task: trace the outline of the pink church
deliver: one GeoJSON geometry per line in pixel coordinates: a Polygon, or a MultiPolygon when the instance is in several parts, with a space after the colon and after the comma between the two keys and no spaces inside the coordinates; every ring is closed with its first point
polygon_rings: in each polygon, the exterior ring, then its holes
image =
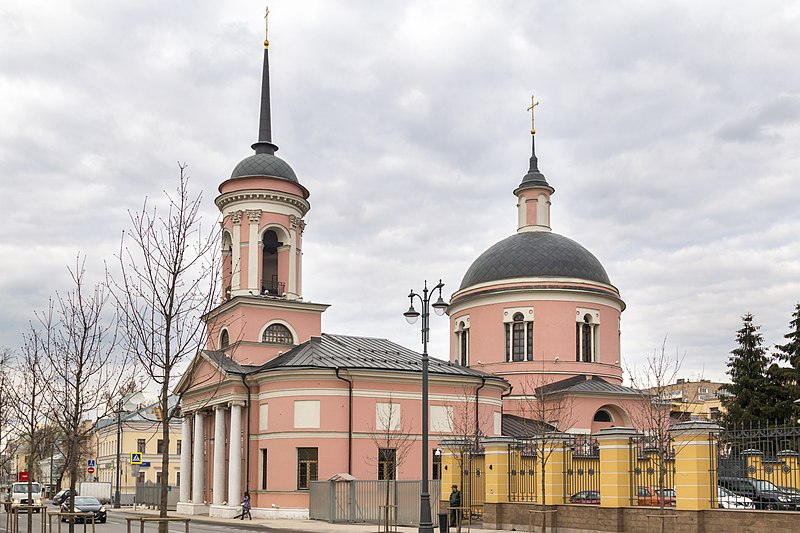
{"type": "Polygon", "coordinates": [[[637,395],[622,385],[620,358],[620,315],[625,305],[598,260],[578,243],[550,231],[550,198],[554,191],[538,170],[534,151],[529,171],[517,188],[519,232],[489,248],[470,266],[448,308],[452,331],[450,361],[430,359],[429,449],[421,451],[421,354],[385,339],[322,333],[322,315],[329,305],[304,300],[302,288],[302,240],[310,194],[287,162],[276,156],[271,134],[268,47],[265,41],[258,141],[252,147],[255,153],[242,160],[220,187],[216,203],[222,214],[222,302],[206,316],[208,338],[177,386],[184,416],[178,513],[233,517],[245,491],[250,493],[254,516],[308,516],[310,482],[344,474],[359,479],[419,479],[423,452],[436,467],[438,442],[463,433],[462,414],[470,411],[469,431],[490,437],[516,433],[531,413],[525,407],[531,398],[569,398],[574,421],[558,430],[587,433],[612,425],[631,425],[623,405],[637,395]],[[381,446],[381,437],[392,434],[411,442],[406,460],[397,465],[395,448],[381,446]]]}

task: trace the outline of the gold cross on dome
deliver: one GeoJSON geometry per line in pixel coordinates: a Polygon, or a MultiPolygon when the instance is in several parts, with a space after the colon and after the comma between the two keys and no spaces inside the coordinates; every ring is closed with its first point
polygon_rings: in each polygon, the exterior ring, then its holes
{"type": "Polygon", "coordinates": [[[532,94],[531,99],[531,105],[527,110],[531,112],[531,134],[533,135],[535,134],[534,119],[534,109],[537,105],[538,107],[539,102],[536,102],[534,97],[532,94]]]}
{"type": "Polygon", "coordinates": [[[265,35],[264,48],[268,48],[269,44],[268,37],[268,21],[269,9],[267,5],[265,15],[265,35]]]}

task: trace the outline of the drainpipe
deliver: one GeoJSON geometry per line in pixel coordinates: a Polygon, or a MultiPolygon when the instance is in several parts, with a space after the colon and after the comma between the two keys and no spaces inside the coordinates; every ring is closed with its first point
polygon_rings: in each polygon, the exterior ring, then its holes
{"type": "Polygon", "coordinates": [[[249,492],[250,470],[250,462],[251,448],[250,444],[251,428],[251,389],[246,380],[246,375],[242,374],[241,376],[243,384],[247,390],[247,424],[245,445],[246,457],[246,477],[245,481],[246,485],[246,491],[249,492]]]}
{"type": "Polygon", "coordinates": [[[480,386],[476,388],[475,393],[475,425],[476,445],[477,448],[477,437],[480,433],[479,422],[479,415],[478,411],[479,405],[479,392],[485,385],[486,381],[486,377],[481,377],[482,382],[480,386]]]}
{"type": "Polygon", "coordinates": [[[349,395],[349,407],[348,430],[348,474],[352,475],[352,466],[353,444],[353,382],[339,375],[341,368],[337,367],[335,371],[337,378],[348,383],[349,395]]]}

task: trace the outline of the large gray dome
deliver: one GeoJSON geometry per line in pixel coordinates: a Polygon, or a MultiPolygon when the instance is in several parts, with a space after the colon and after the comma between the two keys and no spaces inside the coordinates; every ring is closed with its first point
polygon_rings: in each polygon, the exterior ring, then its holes
{"type": "Polygon", "coordinates": [[[608,276],[603,266],[595,256],[575,241],[555,233],[543,231],[520,232],[495,244],[478,257],[467,271],[461,283],[460,290],[481,283],[513,278],[540,277],[569,277],[610,284],[608,276]]]}
{"type": "Polygon", "coordinates": [[[247,177],[252,176],[266,176],[284,179],[298,183],[297,177],[290,165],[280,158],[274,155],[266,153],[257,153],[244,159],[236,166],[231,175],[231,178],[247,177]]]}

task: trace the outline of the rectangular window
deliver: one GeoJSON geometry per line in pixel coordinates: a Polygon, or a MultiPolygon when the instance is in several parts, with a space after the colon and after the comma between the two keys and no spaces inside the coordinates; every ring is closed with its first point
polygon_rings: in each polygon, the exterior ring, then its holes
{"type": "Polygon", "coordinates": [[[394,480],[396,472],[396,449],[392,448],[380,448],[378,451],[378,480],[394,480]]]}
{"type": "Polygon", "coordinates": [[[524,360],[524,336],[523,323],[521,321],[512,323],[512,360],[516,362],[524,360]]]}
{"type": "Polygon", "coordinates": [[[138,439],[137,442],[137,452],[141,453],[145,453],[146,447],[146,440],[144,439],[138,439]]]}
{"type": "Polygon", "coordinates": [[[162,439],[158,439],[157,442],[157,452],[158,454],[162,454],[164,450],[164,440],[162,439]]]}
{"type": "Polygon", "coordinates": [[[310,482],[317,480],[318,470],[318,448],[298,448],[297,451],[297,490],[310,490],[310,482]]]}
{"type": "Polygon", "coordinates": [[[526,357],[527,361],[533,361],[533,322],[526,322],[526,357]]]}
{"type": "Polygon", "coordinates": [[[177,473],[176,471],[176,486],[180,486],[181,481],[181,477],[180,472],[179,470],[177,473]]]}
{"type": "Polygon", "coordinates": [[[177,441],[177,449],[176,453],[179,455],[181,454],[182,448],[182,442],[179,438],[177,441]]]}
{"type": "Polygon", "coordinates": [[[432,465],[432,479],[441,479],[441,451],[437,449],[438,450],[433,450],[432,465]]]}
{"type": "Polygon", "coordinates": [[[157,484],[161,484],[162,482],[162,472],[158,471],[156,473],[156,482],[157,484]]]}
{"type": "Polygon", "coordinates": [[[506,361],[509,362],[512,360],[511,357],[511,324],[506,322],[505,327],[505,341],[506,361]]]}
{"type": "Polygon", "coordinates": [[[140,471],[137,477],[137,483],[145,483],[146,477],[145,479],[146,474],[144,471],[140,471]]]}
{"type": "Polygon", "coordinates": [[[261,464],[261,470],[260,474],[261,480],[260,486],[261,490],[267,490],[267,464],[268,466],[267,459],[267,449],[261,449],[261,458],[260,456],[261,464]]]}

